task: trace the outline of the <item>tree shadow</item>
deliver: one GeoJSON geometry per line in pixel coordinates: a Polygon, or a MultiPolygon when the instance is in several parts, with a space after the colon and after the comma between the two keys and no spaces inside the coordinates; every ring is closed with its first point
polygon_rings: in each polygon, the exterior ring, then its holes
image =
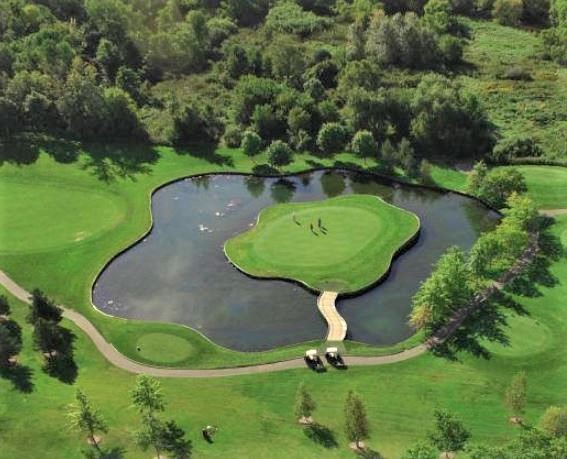
{"type": "Polygon", "coordinates": [[[233,167],[234,163],[233,158],[229,156],[220,154],[218,150],[218,145],[213,143],[191,143],[175,149],[176,153],[180,155],[188,155],[208,162],[220,166],[226,166],[233,167]]]}
{"type": "Polygon", "coordinates": [[[151,174],[151,166],[157,162],[159,155],[154,147],[149,145],[115,144],[88,144],[85,147],[86,158],[80,164],[81,169],[86,170],[103,182],[109,183],[114,181],[119,178],[136,181],[136,174],[151,174]]]}
{"type": "Polygon", "coordinates": [[[373,450],[369,448],[365,448],[358,451],[357,450],[357,454],[361,457],[365,459],[381,459],[385,457],[382,455],[377,451],[373,450]]]}
{"type": "Polygon", "coordinates": [[[17,363],[8,367],[0,367],[0,377],[9,381],[10,381],[15,389],[23,393],[32,393],[34,386],[32,379],[33,371],[27,366],[17,363]]]}
{"type": "Polygon", "coordinates": [[[50,376],[55,378],[64,383],[69,384],[73,384],[77,378],[78,372],[78,368],[74,359],[74,342],[76,339],[76,335],[66,328],[60,327],[65,340],[65,349],[61,352],[53,356],[46,358],[43,368],[44,372],[50,376]]]}
{"type": "Polygon", "coordinates": [[[318,423],[314,423],[304,428],[304,433],[309,439],[325,448],[337,448],[339,445],[334,433],[327,427],[318,423]]]}
{"type": "Polygon", "coordinates": [[[268,164],[257,164],[259,165],[255,165],[252,169],[253,174],[264,176],[270,176],[279,175],[279,171],[275,168],[268,164]]]}
{"type": "Polygon", "coordinates": [[[508,314],[504,311],[509,310],[520,315],[528,315],[527,310],[510,296],[503,292],[497,291],[490,298],[477,308],[473,309],[454,334],[431,350],[434,355],[453,361],[459,361],[458,354],[464,353],[487,360],[491,358],[491,352],[485,347],[486,342],[495,343],[505,346],[510,346],[510,340],[505,330],[508,324],[508,314]]]}
{"type": "Polygon", "coordinates": [[[272,199],[277,203],[285,203],[291,201],[296,190],[296,184],[292,181],[285,178],[281,178],[272,184],[270,190],[272,199]]]}
{"type": "Polygon", "coordinates": [[[107,448],[101,448],[101,452],[91,448],[83,450],[83,454],[85,458],[90,459],[122,459],[125,455],[126,450],[122,447],[111,447],[107,448]]]}

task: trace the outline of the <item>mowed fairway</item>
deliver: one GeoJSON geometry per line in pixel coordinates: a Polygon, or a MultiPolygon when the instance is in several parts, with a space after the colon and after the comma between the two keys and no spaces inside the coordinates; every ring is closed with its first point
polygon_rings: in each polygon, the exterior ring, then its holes
{"type": "Polygon", "coordinates": [[[250,275],[261,277],[278,277],[299,281],[318,291],[330,290],[341,292],[355,292],[375,282],[387,271],[396,252],[415,235],[419,228],[419,220],[414,214],[391,205],[374,196],[364,195],[350,195],[317,202],[283,204],[264,209],[260,214],[257,225],[252,229],[229,240],[225,245],[225,251],[229,259],[238,267],[250,275]]]}

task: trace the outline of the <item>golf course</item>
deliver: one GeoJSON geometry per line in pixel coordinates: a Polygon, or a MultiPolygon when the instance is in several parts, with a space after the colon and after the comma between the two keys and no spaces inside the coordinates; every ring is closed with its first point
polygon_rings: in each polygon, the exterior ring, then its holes
{"type": "Polygon", "coordinates": [[[355,195],[335,198],[320,202],[293,204],[284,204],[263,210],[254,228],[228,241],[225,245],[226,256],[240,269],[253,276],[292,279],[318,291],[328,290],[343,293],[353,293],[374,283],[386,273],[396,252],[417,234],[420,222],[416,216],[372,196],[355,195]]]}
{"type": "Polygon", "coordinates": [[[567,459],[567,0],[0,0],[0,459],[567,459]]]}

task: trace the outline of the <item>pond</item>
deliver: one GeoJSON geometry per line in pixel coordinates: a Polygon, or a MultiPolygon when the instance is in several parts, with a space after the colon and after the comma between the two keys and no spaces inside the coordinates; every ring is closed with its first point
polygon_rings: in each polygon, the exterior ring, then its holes
{"type": "Polygon", "coordinates": [[[152,204],[154,227],[149,235],[108,264],[93,287],[93,302],[101,311],[119,317],[185,324],[199,331],[218,344],[234,349],[246,351],[262,350],[324,337],[327,326],[317,310],[315,295],[292,282],[252,279],[233,267],[223,253],[223,242],[252,225],[261,209],[276,203],[314,200],[354,193],[377,195],[386,201],[415,213],[420,217],[422,226],[418,241],[412,248],[394,260],[390,274],[378,285],[357,297],[341,299],[337,305],[349,326],[348,339],[378,345],[394,344],[410,336],[412,332],[407,322],[411,298],[432,270],[432,265],[449,246],[456,245],[468,250],[481,232],[493,228],[499,216],[475,200],[453,193],[443,193],[423,188],[400,185],[368,175],[339,171],[320,171],[283,178],[263,178],[233,175],[213,175],[189,178],[165,186],[153,195],[152,204]]]}

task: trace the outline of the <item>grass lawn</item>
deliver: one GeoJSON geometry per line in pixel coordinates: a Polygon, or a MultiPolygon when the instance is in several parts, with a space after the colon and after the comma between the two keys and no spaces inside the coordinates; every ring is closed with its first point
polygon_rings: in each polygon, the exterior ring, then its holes
{"type": "Polygon", "coordinates": [[[247,273],[259,277],[276,277],[296,280],[318,291],[335,291],[343,293],[358,291],[374,283],[386,273],[395,253],[416,234],[419,228],[419,219],[413,214],[369,195],[349,195],[315,202],[282,204],[263,209],[259,216],[257,226],[225,242],[225,253],[234,264],[247,273]]]}
{"type": "Polygon", "coordinates": [[[567,167],[558,167],[552,168],[544,166],[514,166],[525,176],[528,189],[528,194],[536,203],[541,209],[554,209],[567,207],[567,167]]]}
{"type": "MultiPolygon", "coordinates": [[[[567,284],[563,282],[553,288],[541,288],[541,296],[520,300],[529,315],[511,318],[505,330],[510,339],[510,347],[492,346],[493,357],[486,361],[463,355],[457,363],[427,355],[397,364],[375,367],[353,367],[344,372],[330,369],[327,373],[316,374],[307,370],[295,370],[272,374],[200,380],[184,379],[161,379],[167,401],[166,417],[174,418],[188,433],[194,447],[194,457],[271,458],[353,458],[343,433],[343,403],[348,389],[354,389],[361,395],[368,410],[371,428],[370,447],[388,458],[398,458],[406,448],[428,435],[434,408],[446,408],[457,414],[472,432],[472,442],[487,442],[497,445],[517,434],[519,429],[509,424],[502,400],[505,388],[514,372],[525,369],[528,375],[527,423],[534,424],[549,404],[567,404],[567,356],[564,351],[567,341],[567,284]],[[308,438],[293,420],[293,401],[296,388],[303,380],[318,404],[315,419],[329,429],[327,447],[308,438]],[[212,423],[220,428],[215,444],[209,446],[200,437],[200,427],[212,423]]],[[[27,394],[16,391],[8,381],[0,378],[0,417],[2,428],[1,457],[42,457],[46,459],[75,459],[86,444],[80,435],[69,431],[64,413],[77,386],[86,391],[107,420],[111,431],[104,437],[104,445],[123,447],[127,458],[149,458],[151,454],[141,452],[133,443],[133,433],[138,424],[136,411],[131,407],[128,392],[134,383],[134,377],[107,364],[86,337],[68,321],[63,321],[77,336],[76,355],[80,375],[74,385],[63,384],[42,373],[39,353],[32,350],[30,329],[24,325],[25,347],[19,360],[32,371],[33,391],[27,394]]],[[[551,266],[553,274],[560,279],[567,279],[567,258],[551,266]]],[[[11,298],[14,319],[24,324],[25,306],[11,298]]],[[[554,230],[558,236],[567,232],[567,216],[559,218],[554,230]]]]}
{"type": "MultiPolygon", "coordinates": [[[[216,345],[194,330],[180,325],[115,319],[99,313],[92,306],[90,294],[93,280],[110,258],[136,241],[152,225],[148,199],[154,189],[168,181],[186,176],[212,172],[250,172],[255,163],[238,150],[220,149],[216,151],[180,150],[165,147],[101,146],[94,145],[77,152],[73,161],[68,158],[67,149],[74,150],[75,146],[49,147],[35,149],[17,145],[0,150],[0,219],[3,229],[0,233],[0,267],[28,290],[38,287],[59,302],[79,311],[91,320],[106,338],[128,357],[144,363],[182,367],[205,368],[235,366],[294,358],[302,354],[306,346],[317,347],[320,341],[298,344],[264,352],[237,352],[216,345]],[[181,337],[194,350],[181,360],[182,353],[174,361],[166,362],[145,346],[138,351],[137,342],[157,333],[170,335],[172,341],[181,337]],[[9,158],[22,158],[20,162],[9,158]]],[[[351,155],[341,154],[332,159],[321,159],[306,155],[297,155],[293,164],[285,168],[289,173],[310,169],[314,163],[323,166],[362,166],[362,162],[351,155]]],[[[347,342],[348,352],[379,355],[402,350],[416,342],[415,338],[392,346],[379,347],[347,342]]],[[[266,162],[261,155],[255,162],[266,162]]],[[[376,165],[370,161],[369,168],[376,165]]]]}

